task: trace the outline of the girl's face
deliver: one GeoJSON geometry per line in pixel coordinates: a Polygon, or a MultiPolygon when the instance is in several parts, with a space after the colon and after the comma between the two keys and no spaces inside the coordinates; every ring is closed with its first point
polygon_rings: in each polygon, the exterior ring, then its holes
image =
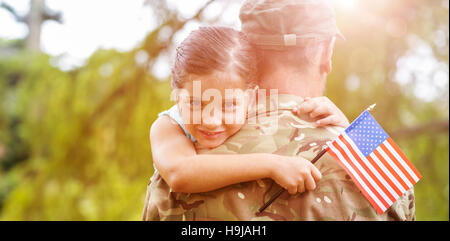
{"type": "Polygon", "coordinates": [[[184,83],[184,86],[179,93],[178,105],[183,122],[188,132],[197,140],[201,147],[208,148],[213,148],[219,146],[226,140],[240,130],[245,122],[249,100],[249,92],[243,79],[232,74],[226,73],[214,73],[214,74],[203,76],[190,76],[191,78],[184,83]]]}

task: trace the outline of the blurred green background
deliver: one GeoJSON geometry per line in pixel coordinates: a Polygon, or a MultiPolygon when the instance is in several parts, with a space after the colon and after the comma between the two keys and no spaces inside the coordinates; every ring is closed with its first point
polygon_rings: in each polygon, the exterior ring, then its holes
{"type": "MultiPolygon", "coordinates": [[[[241,1],[207,1],[203,0],[183,1],[140,0],[126,1],[71,1],[72,7],[63,8],[69,1],[34,0],[0,1],[0,220],[140,220],[148,181],[153,172],[148,134],[150,126],[159,112],[169,107],[170,81],[169,73],[175,47],[192,30],[202,25],[216,24],[240,28],[238,13],[241,1]],[[104,34],[110,41],[129,42],[120,38],[133,35],[120,29],[145,29],[143,36],[136,35],[134,46],[122,47],[99,45],[83,58],[71,58],[104,34]],[[138,25],[126,24],[127,16],[134,16],[139,9],[143,19],[138,25]],[[74,33],[69,20],[80,24],[81,33],[74,33]],[[50,32],[52,26],[56,29],[65,27],[65,32],[50,32]],[[116,23],[103,19],[106,15],[115,17],[116,23]],[[23,34],[14,35],[7,32],[22,29],[23,34]],[[107,35],[106,29],[117,30],[115,35],[107,35]],[[88,8],[94,19],[82,14],[88,8]],[[64,44],[57,52],[50,50],[59,44],[64,44]],[[137,5],[136,10],[125,7],[130,4],[137,5]],[[93,31],[87,31],[91,25],[98,27],[93,31]]],[[[375,118],[393,138],[424,177],[415,187],[416,201],[416,215],[418,220],[449,220],[449,54],[449,0],[334,0],[338,24],[347,41],[337,41],[333,60],[333,70],[329,78],[326,93],[352,120],[371,104],[376,103],[375,118]]]]}

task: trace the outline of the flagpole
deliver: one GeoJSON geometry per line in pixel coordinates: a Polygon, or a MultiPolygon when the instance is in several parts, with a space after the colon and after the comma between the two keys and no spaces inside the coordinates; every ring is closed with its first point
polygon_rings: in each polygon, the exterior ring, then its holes
{"type": "MultiPolygon", "coordinates": [[[[259,210],[260,214],[262,212],[273,202],[286,191],[286,190],[282,188],[283,189],[281,189],[271,197],[269,201],[264,204],[259,210]]],[[[328,147],[326,147],[316,155],[316,157],[310,162],[313,164],[316,162],[325,154],[328,147]]]]}
{"type": "Polygon", "coordinates": [[[376,104],[377,103],[375,103],[371,105],[365,110],[370,111],[375,108],[376,104]]]}

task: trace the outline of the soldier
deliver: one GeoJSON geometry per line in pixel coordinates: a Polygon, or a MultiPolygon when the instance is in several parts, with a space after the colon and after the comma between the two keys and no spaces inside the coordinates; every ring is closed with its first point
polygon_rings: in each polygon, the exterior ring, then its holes
{"type": "MultiPolygon", "coordinates": [[[[256,122],[244,125],[241,130],[218,147],[213,149],[197,149],[197,152],[206,154],[225,154],[268,153],[290,156],[299,156],[310,160],[320,151],[326,142],[335,138],[343,128],[328,126],[319,128],[313,120],[321,111],[311,112],[318,102],[328,102],[327,97],[322,97],[325,87],[327,74],[331,71],[331,57],[336,36],[341,36],[336,26],[333,10],[323,1],[293,0],[265,0],[253,1],[249,0],[243,4],[240,14],[243,30],[258,50],[260,76],[258,85],[263,89],[277,89],[279,94],[276,102],[277,108],[275,112],[267,116],[263,108],[256,112],[256,122]],[[300,105],[300,110],[293,109],[300,105]],[[294,115],[293,110],[301,116],[294,115]]],[[[269,178],[235,184],[212,191],[200,193],[174,193],[156,171],[148,187],[143,216],[143,220],[415,220],[413,189],[407,192],[382,215],[378,215],[341,166],[327,153],[315,164],[322,174],[322,179],[318,182],[315,190],[293,195],[283,194],[263,212],[259,214],[258,209],[281,187],[269,178]]]]}

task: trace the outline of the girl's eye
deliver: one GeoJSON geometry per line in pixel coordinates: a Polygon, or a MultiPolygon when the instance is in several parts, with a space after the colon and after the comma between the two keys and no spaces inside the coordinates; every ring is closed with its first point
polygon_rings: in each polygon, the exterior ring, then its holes
{"type": "Polygon", "coordinates": [[[191,106],[192,108],[196,108],[200,107],[200,109],[202,104],[201,101],[193,100],[191,102],[191,106]]]}
{"type": "Polygon", "coordinates": [[[230,110],[232,110],[236,108],[236,103],[233,101],[228,101],[230,102],[226,102],[224,103],[225,111],[230,110]]]}

